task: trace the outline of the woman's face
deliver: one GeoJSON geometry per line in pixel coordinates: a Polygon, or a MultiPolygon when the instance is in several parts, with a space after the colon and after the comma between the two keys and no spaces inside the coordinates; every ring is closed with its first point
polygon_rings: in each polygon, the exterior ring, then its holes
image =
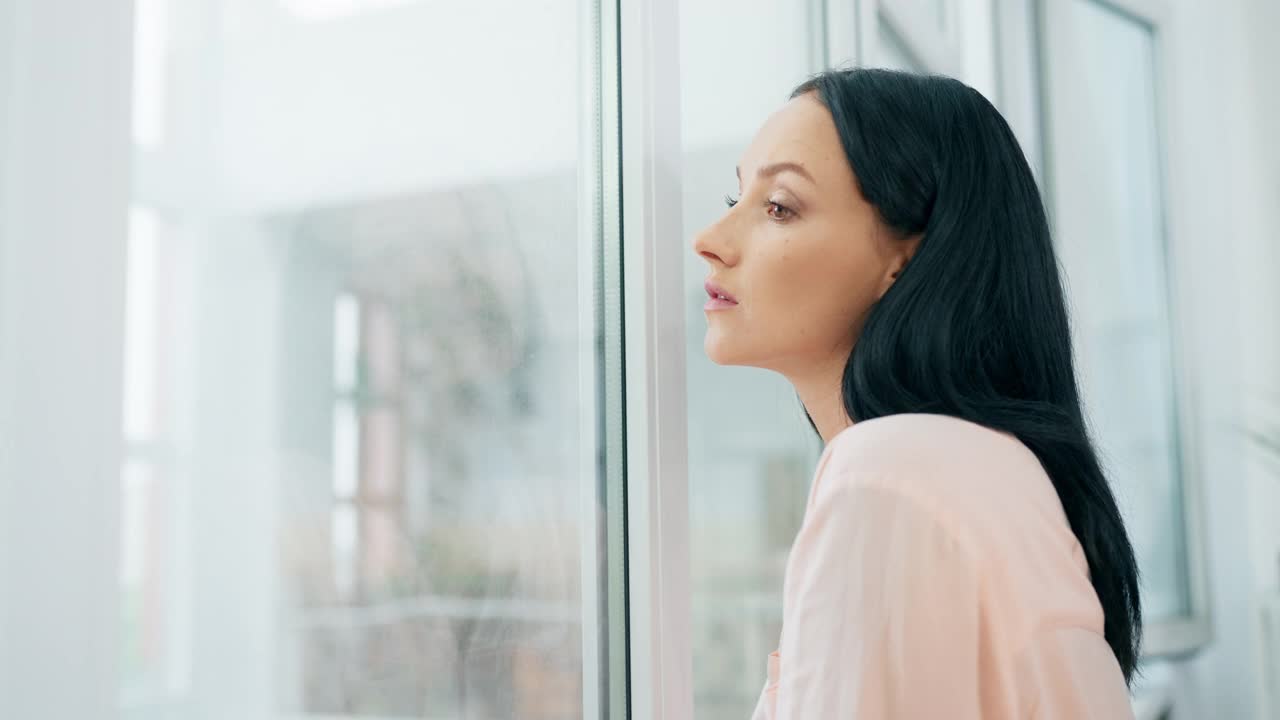
{"type": "Polygon", "coordinates": [[[830,114],[812,92],[793,99],[767,119],[744,152],[738,169],[740,197],[722,217],[696,235],[692,247],[709,263],[708,279],[738,301],[735,306],[704,310],[708,325],[703,348],[713,362],[723,365],[744,365],[772,369],[787,375],[807,373],[811,367],[837,363],[842,369],[872,305],[884,294],[916,245],[915,241],[894,238],[859,191],[830,114]]]}

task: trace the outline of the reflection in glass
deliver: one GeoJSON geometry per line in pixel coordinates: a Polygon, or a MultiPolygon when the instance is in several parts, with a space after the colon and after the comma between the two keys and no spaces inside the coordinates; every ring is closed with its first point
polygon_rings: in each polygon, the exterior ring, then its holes
{"type": "Polygon", "coordinates": [[[140,105],[152,109],[139,117],[130,259],[124,432],[129,450],[121,475],[124,666],[122,717],[271,717],[578,718],[582,711],[582,611],[579,468],[597,450],[580,442],[580,356],[578,274],[578,196],[580,118],[574,102],[546,103],[545,97],[576,97],[579,75],[578,4],[369,2],[261,2],[242,0],[146,0],[148,34],[139,37],[140,105]]]}

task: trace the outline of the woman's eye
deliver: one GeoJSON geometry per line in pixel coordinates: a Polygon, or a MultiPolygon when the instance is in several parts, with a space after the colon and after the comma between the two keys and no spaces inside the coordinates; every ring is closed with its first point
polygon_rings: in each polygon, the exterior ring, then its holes
{"type": "MultiPolygon", "coordinates": [[[[766,211],[770,217],[776,220],[783,221],[787,220],[794,214],[793,211],[777,202],[770,201],[766,203],[766,211]]],[[[726,194],[724,200],[727,206],[731,208],[738,204],[739,200],[726,194]]]]}
{"type": "Polygon", "coordinates": [[[777,220],[786,220],[791,216],[792,212],[789,208],[778,203],[770,201],[768,204],[770,217],[771,217],[777,220]],[[776,214],[772,211],[776,208],[780,214],[776,214]]]}

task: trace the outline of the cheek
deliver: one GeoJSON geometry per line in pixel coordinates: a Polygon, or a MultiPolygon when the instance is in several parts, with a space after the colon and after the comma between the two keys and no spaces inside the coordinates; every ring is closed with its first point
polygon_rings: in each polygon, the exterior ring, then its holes
{"type": "Polygon", "coordinates": [[[744,304],[739,308],[709,320],[704,349],[714,362],[725,364],[748,364],[769,367],[783,357],[810,356],[848,345],[854,339],[874,295],[878,259],[862,244],[816,240],[811,236],[795,236],[774,245],[762,238],[742,268],[744,304]]]}
{"type": "Polygon", "coordinates": [[[815,245],[803,252],[793,248],[779,255],[772,278],[776,285],[772,295],[782,298],[785,318],[802,321],[801,327],[826,335],[833,331],[846,331],[853,322],[862,317],[873,300],[877,274],[877,260],[875,256],[847,243],[826,243],[821,246],[815,245]]]}

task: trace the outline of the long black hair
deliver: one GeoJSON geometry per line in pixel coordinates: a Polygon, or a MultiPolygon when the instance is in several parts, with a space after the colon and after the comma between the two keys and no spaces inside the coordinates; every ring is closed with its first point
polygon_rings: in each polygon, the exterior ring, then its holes
{"type": "Polygon", "coordinates": [[[862,68],[830,70],[812,76],[792,91],[791,98],[813,91],[830,113],[861,193],[887,226],[903,238],[920,235],[919,245],[892,285],[870,311],[844,369],[841,390],[844,409],[854,422],[897,413],[923,412],[950,415],[1013,434],[1036,455],[1052,481],[1072,529],[1083,548],[1105,619],[1105,635],[1129,684],[1139,657],[1141,629],[1138,570],[1134,552],[1084,421],[1074,366],[1064,289],[1041,196],[1017,140],[1002,116],[980,93],[953,78],[862,68]]]}

